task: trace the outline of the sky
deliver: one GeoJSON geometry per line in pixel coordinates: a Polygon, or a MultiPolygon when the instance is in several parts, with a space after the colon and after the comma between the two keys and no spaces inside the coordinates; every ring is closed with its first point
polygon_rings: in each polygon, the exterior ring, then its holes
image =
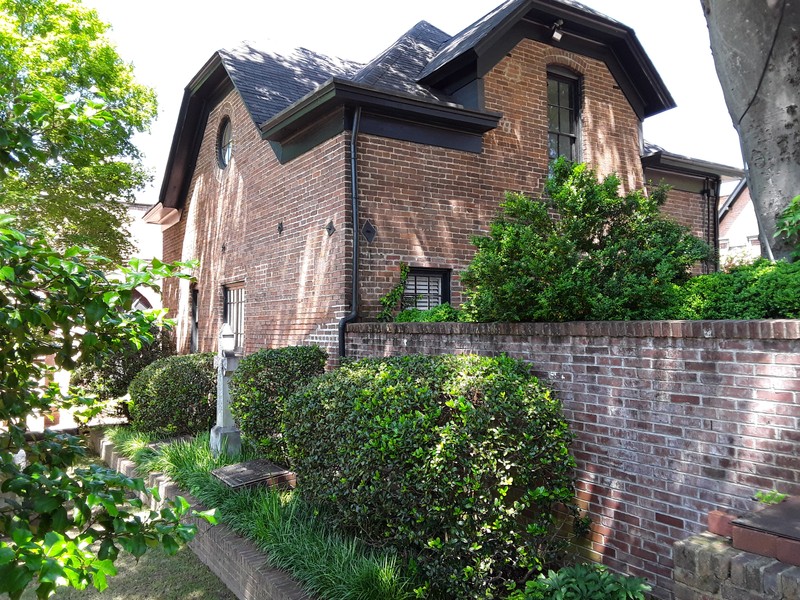
{"type": "MultiPolygon", "coordinates": [[[[422,19],[453,36],[498,6],[503,0],[403,0],[389,3],[372,0],[297,0],[291,1],[215,0],[83,0],[112,27],[108,34],[124,60],[133,64],[137,80],[157,90],[159,113],[148,134],[138,135],[134,140],[145,156],[145,164],[154,174],[154,182],[136,199],[149,205],[158,201],[158,195],[185,86],[218,48],[232,47],[249,40],[257,46],[278,51],[301,47],[335,57],[364,62],[369,61],[422,19]]],[[[678,107],[644,120],[644,139],[674,153],[740,168],[742,164],[739,140],[728,113],[714,67],[705,20],[699,0],[582,0],[582,3],[634,29],[639,40],[675,100],[678,107]]]]}

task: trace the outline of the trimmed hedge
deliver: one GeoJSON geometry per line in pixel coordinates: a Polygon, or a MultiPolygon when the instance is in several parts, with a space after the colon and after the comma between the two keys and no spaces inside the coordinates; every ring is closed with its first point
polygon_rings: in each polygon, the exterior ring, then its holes
{"type": "Polygon", "coordinates": [[[169,437],[181,435],[191,435],[209,430],[213,426],[216,414],[216,395],[217,373],[213,363],[215,353],[200,353],[162,358],[146,366],[132,381],[129,387],[131,424],[135,430],[161,437],[169,437]]]}
{"type": "Polygon", "coordinates": [[[678,305],[673,318],[686,319],[738,319],[800,318],[800,262],[790,263],[779,261],[774,263],[765,259],[760,259],[751,264],[736,267],[729,272],[720,272],[694,277],[685,284],[679,292],[678,305]]]}
{"type": "Polygon", "coordinates": [[[506,582],[516,581],[553,563],[562,547],[555,533],[555,505],[573,507],[573,462],[568,449],[570,434],[558,400],[531,374],[526,364],[507,357],[447,356],[410,356],[354,361],[320,377],[288,400],[285,415],[285,437],[300,484],[299,492],[336,524],[375,545],[391,545],[412,561],[430,583],[429,598],[487,598],[502,595],[506,582]]]}
{"type": "Polygon", "coordinates": [[[251,442],[266,458],[284,465],[288,464],[285,443],[282,436],[285,399],[298,388],[324,372],[328,354],[318,346],[296,346],[281,348],[260,350],[243,358],[230,380],[231,413],[244,438],[251,442]]]}

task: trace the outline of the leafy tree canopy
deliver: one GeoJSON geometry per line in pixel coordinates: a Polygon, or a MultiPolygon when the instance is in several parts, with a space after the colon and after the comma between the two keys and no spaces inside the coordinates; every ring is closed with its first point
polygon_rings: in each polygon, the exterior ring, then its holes
{"type": "Polygon", "coordinates": [[[136,133],[146,130],[157,112],[154,91],[135,82],[131,65],[124,62],[105,35],[107,28],[95,12],[72,0],[0,0],[0,207],[19,216],[21,226],[42,227],[59,248],[75,245],[92,246],[105,255],[116,259],[126,256],[132,249],[125,230],[127,215],[125,203],[150,179],[130,138],[136,133]]]}
{"type": "Polygon", "coordinates": [[[58,585],[85,588],[89,583],[102,590],[109,575],[115,574],[114,561],[122,548],[139,557],[149,546],[162,545],[169,553],[194,535],[195,527],[181,524],[179,518],[190,510],[184,499],[167,505],[160,513],[152,512],[145,519],[135,511],[142,503],[129,499],[132,492],[144,492],[143,482],[97,466],[70,470],[77,458],[86,453],[79,437],[50,433],[34,442],[27,435],[26,421],[31,415],[71,406],[90,416],[98,410],[96,402],[73,388],[66,393],[47,383],[54,368],[46,366],[44,357],[51,356],[56,367],[70,369],[103,353],[152,340],[153,327],[163,322],[163,311],[144,312],[133,310],[134,287],[155,285],[155,278],[176,275],[183,264],[166,265],[155,260],[151,266],[135,259],[128,267],[114,267],[115,276],[106,275],[99,267],[112,267],[109,260],[73,246],[64,252],[52,250],[43,234],[15,229],[12,216],[0,214],[0,444],[0,595],[7,593],[12,600],[18,598],[29,584],[36,584],[38,598],[49,597],[58,585]]]}

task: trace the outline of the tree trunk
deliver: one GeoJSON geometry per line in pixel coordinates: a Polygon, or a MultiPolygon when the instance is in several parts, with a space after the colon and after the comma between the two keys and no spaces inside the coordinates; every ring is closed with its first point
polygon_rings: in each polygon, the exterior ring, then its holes
{"type": "Polygon", "coordinates": [[[778,259],[789,258],[792,248],[783,239],[775,238],[776,220],[794,196],[800,193],[800,0],[701,0],[709,31],[711,47],[716,69],[733,123],[738,132],[747,173],[747,181],[759,222],[762,254],[778,259]]]}

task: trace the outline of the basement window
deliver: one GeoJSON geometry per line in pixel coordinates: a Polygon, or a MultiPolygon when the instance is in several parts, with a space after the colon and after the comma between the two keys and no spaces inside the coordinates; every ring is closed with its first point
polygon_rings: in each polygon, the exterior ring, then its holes
{"type": "Polygon", "coordinates": [[[420,310],[426,310],[450,301],[450,271],[443,269],[411,268],[406,280],[402,303],[402,308],[416,308],[420,310]]]}

